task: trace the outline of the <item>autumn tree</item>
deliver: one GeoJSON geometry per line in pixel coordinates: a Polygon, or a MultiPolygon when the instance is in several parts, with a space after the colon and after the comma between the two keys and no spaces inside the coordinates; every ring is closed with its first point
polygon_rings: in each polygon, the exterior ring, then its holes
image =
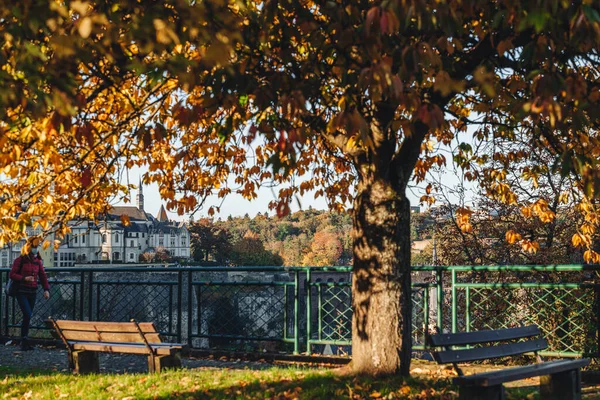
{"type": "MultiPolygon", "coordinates": [[[[0,7],[0,33],[5,41],[0,52],[0,166],[3,170],[0,245],[22,236],[27,223],[64,236],[70,230],[64,221],[77,217],[97,218],[113,198],[127,198],[132,185],[121,182],[122,171],[133,166],[149,166],[143,182],[156,182],[169,208],[182,214],[202,207],[208,195],[226,196],[234,191],[252,200],[261,186],[270,185],[279,197],[270,205],[285,216],[294,197],[314,190],[317,196],[325,196],[334,210],[353,204],[353,370],[360,373],[409,373],[411,351],[410,207],[406,192],[411,177],[421,183],[432,165],[445,165],[446,157],[434,149],[455,139],[465,143],[453,158],[465,171],[482,160],[469,142],[472,136],[486,143],[511,139],[517,134],[533,147],[548,149],[554,160],[548,166],[552,172],[573,177],[576,208],[585,218],[572,242],[586,248],[586,259],[598,263],[600,256],[590,248],[598,223],[595,200],[600,192],[600,172],[598,155],[600,14],[597,2],[545,0],[530,2],[472,0],[444,2],[429,0],[344,1],[258,1],[118,0],[103,2],[26,0],[0,7]]],[[[515,160],[529,158],[529,153],[506,154],[503,150],[493,154],[499,165],[470,179],[486,181],[489,195],[511,205],[518,201],[505,174],[515,160]]],[[[466,232],[472,229],[468,210],[458,210],[459,226],[466,232]]],[[[553,217],[539,204],[525,205],[524,212],[553,217]]],[[[539,173],[537,168],[529,169],[529,178],[539,173]]]]}
{"type": "Polygon", "coordinates": [[[338,265],[338,261],[342,253],[342,244],[341,242],[335,233],[326,231],[320,231],[315,234],[311,244],[310,251],[305,254],[303,260],[303,264],[309,266],[331,266],[338,265]]]}
{"type": "Polygon", "coordinates": [[[283,260],[281,256],[275,254],[270,251],[265,249],[263,242],[260,239],[258,234],[248,231],[244,236],[244,237],[233,243],[230,261],[234,266],[279,266],[283,264],[283,260]]]}
{"type": "Polygon", "coordinates": [[[213,223],[212,219],[203,218],[193,223],[189,226],[190,238],[190,242],[193,256],[196,261],[209,261],[209,257],[218,263],[225,265],[231,248],[230,236],[228,231],[213,223]]]}

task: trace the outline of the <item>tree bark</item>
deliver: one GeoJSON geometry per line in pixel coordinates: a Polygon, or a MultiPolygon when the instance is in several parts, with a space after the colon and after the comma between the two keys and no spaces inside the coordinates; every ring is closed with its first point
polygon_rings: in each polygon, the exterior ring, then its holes
{"type": "Polygon", "coordinates": [[[374,375],[397,374],[408,375],[410,369],[411,347],[411,313],[410,236],[410,205],[403,189],[399,190],[390,182],[383,178],[376,178],[366,182],[364,177],[359,185],[354,205],[353,230],[353,252],[354,256],[353,277],[353,328],[352,347],[353,357],[352,364],[353,372],[374,375]]]}

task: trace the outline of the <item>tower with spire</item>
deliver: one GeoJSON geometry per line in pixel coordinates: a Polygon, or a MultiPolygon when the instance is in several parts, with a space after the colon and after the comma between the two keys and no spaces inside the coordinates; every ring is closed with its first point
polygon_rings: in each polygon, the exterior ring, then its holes
{"type": "Polygon", "coordinates": [[[143,194],[142,181],[140,176],[139,181],[139,185],[137,199],[137,204],[138,208],[140,211],[144,211],[144,198],[143,194]]]}

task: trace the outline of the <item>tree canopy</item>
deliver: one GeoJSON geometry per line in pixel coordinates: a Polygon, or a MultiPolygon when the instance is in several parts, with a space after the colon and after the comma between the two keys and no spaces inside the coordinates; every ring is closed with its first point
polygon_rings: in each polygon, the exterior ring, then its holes
{"type": "MultiPolygon", "coordinates": [[[[157,182],[169,208],[182,213],[196,210],[211,193],[222,197],[236,191],[251,200],[260,185],[276,186],[278,197],[271,205],[284,216],[293,197],[311,190],[327,198],[334,210],[353,202],[354,267],[353,280],[353,369],[358,372],[381,373],[408,372],[410,361],[410,215],[406,190],[411,178],[422,183],[431,167],[451,162],[438,147],[459,143],[452,158],[466,178],[481,182],[488,196],[519,207],[523,216],[548,221],[555,217],[543,198],[531,203],[514,193],[518,181],[535,191],[539,177],[547,171],[573,179],[566,191],[584,217],[572,242],[587,247],[586,260],[600,262],[600,255],[590,248],[599,223],[595,199],[600,196],[598,157],[600,11],[594,0],[484,1],[383,0],[184,1],[150,1],[116,0],[104,2],[28,0],[0,8],[0,32],[5,40],[0,53],[0,108],[2,192],[0,245],[23,234],[27,223],[64,234],[69,228],[60,222],[82,216],[96,217],[114,196],[127,196],[132,186],[121,179],[126,167],[148,165],[144,183],[157,182]],[[508,179],[515,167],[517,181],[508,179]]],[[[467,233],[472,229],[468,208],[456,211],[460,228],[467,233]]],[[[427,186],[423,201],[431,201],[433,186],[427,186]]],[[[536,243],[522,241],[522,245],[535,248],[536,243]]]]}

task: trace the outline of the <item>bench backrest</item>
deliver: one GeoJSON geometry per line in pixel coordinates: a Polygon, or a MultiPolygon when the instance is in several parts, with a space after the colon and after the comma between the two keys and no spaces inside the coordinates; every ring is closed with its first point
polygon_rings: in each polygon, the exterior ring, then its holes
{"type": "MultiPolygon", "coordinates": [[[[140,333],[134,322],[116,322],[86,321],[54,320],[54,322],[66,340],[73,341],[113,342],[140,343],[145,343],[140,333]]],[[[161,339],[153,322],[142,322],[138,324],[148,343],[161,343],[161,339]]]]}
{"type": "Polygon", "coordinates": [[[439,363],[458,363],[511,356],[532,352],[541,351],[549,346],[544,338],[534,338],[536,336],[540,336],[541,332],[537,326],[533,325],[531,326],[493,330],[486,330],[471,332],[465,332],[450,334],[439,334],[429,336],[428,340],[430,345],[436,347],[442,347],[447,350],[441,351],[433,352],[434,359],[439,363]],[[471,348],[451,349],[451,346],[461,346],[474,345],[476,344],[490,344],[490,345],[471,348]],[[500,344],[491,344],[495,342],[501,342],[512,341],[524,338],[533,338],[529,340],[500,344]]]}

